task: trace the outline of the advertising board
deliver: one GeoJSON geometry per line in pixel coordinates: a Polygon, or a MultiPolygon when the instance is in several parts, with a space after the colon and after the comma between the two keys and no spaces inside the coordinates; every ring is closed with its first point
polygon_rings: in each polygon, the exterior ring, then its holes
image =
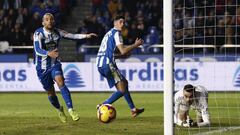
{"type": "MultiPolygon", "coordinates": [[[[175,90],[179,90],[186,84],[190,83],[196,85],[201,85],[205,86],[208,90],[213,91],[236,91],[240,90],[240,65],[235,62],[176,62],[175,65],[174,75],[175,83],[175,90]]],[[[129,85],[130,91],[163,91],[163,80],[164,74],[163,63],[159,62],[146,63],[142,62],[135,63],[118,63],[118,66],[122,74],[127,78],[129,85]]],[[[36,73],[34,64],[24,63],[0,63],[0,91],[44,91],[41,84],[38,79],[36,73]]],[[[63,63],[62,67],[65,78],[65,82],[71,91],[110,91],[107,83],[102,76],[98,73],[95,63],[88,63],[63,63]]],[[[55,90],[58,90],[57,85],[55,90]]]]}

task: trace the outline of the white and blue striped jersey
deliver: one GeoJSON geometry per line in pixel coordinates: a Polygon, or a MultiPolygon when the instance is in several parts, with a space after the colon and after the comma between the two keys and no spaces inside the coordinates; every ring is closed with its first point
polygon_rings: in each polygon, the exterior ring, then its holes
{"type": "Polygon", "coordinates": [[[86,35],[84,34],[74,34],[68,33],[62,30],[58,29],[54,29],[54,30],[50,32],[41,27],[42,28],[37,29],[35,32],[33,37],[34,51],[35,56],[34,61],[37,70],[45,70],[50,68],[54,66],[55,64],[60,62],[58,58],[52,58],[47,55],[49,51],[51,51],[57,48],[58,48],[59,42],[62,37],[64,38],[73,39],[79,39],[86,38],[86,35]]]}
{"type": "Polygon", "coordinates": [[[97,67],[105,67],[110,63],[115,63],[114,54],[115,48],[116,50],[117,45],[123,44],[123,41],[122,36],[120,31],[114,28],[111,29],[111,30],[106,33],[101,43],[97,56],[96,61],[97,67]]]}

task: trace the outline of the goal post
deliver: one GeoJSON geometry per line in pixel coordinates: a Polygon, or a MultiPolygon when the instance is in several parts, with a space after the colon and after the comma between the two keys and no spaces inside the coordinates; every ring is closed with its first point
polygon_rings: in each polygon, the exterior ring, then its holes
{"type": "MultiPolygon", "coordinates": [[[[240,63],[239,65],[240,57],[240,0],[208,0],[204,1],[194,0],[163,0],[163,49],[164,83],[163,92],[164,98],[163,100],[164,104],[163,118],[164,124],[164,135],[171,135],[200,134],[229,133],[238,134],[240,130],[240,63]],[[190,128],[186,128],[174,125],[174,93],[182,89],[187,84],[192,84],[194,87],[199,85],[205,87],[208,92],[207,97],[207,105],[197,100],[197,96],[193,97],[195,103],[191,106],[188,106],[190,109],[188,114],[190,119],[199,124],[190,128]],[[202,126],[203,119],[198,119],[204,116],[203,114],[210,116],[204,120],[209,124],[202,126]]],[[[200,93],[202,91],[196,88],[196,91],[200,93]]],[[[185,109],[183,107],[180,112],[185,109]]]]}
{"type": "Polygon", "coordinates": [[[173,45],[173,39],[172,16],[173,12],[172,7],[172,0],[164,0],[163,3],[163,24],[164,28],[163,32],[163,36],[164,52],[163,50],[164,56],[164,101],[164,135],[171,135],[175,134],[173,132],[173,97],[174,85],[173,74],[173,66],[174,68],[173,61],[174,56],[173,45]]]}

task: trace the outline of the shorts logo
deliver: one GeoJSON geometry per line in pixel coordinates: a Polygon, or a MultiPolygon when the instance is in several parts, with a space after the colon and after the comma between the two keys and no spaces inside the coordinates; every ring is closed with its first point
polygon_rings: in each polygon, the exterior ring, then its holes
{"type": "Polygon", "coordinates": [[[82,77],[81,76],[79,68],[73,64],[70,64],[66,66],[64,70],[65,80],[65,84],[69,87],[74,88],[81,87],[85,87],[85,85],[82,77]]]}
{"type": "Polygon", "coordinates": [[[233,81],[233,85],[236,87],[240,87],[240,68],[239,66],[234,75],[233,81]]]}

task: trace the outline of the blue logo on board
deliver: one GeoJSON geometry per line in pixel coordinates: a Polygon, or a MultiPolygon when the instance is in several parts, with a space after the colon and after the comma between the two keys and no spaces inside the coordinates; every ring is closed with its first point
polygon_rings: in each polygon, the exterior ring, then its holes
{"type": "Polygon", "coordinates": [[[82,77],[81,76],[80,70],[77,66],[73,64],[70,64],[66,66],[64,70],[65,80],[65,84],[69,87],[73,88],[80,87],[85,87],[85,85],[82,77]]]}
{"type": "Polygon", "coordinates": [[[240,68],[239,66],[234,75],[233,82],[234,86],[236,87],[240,87],[240,68]]]}

